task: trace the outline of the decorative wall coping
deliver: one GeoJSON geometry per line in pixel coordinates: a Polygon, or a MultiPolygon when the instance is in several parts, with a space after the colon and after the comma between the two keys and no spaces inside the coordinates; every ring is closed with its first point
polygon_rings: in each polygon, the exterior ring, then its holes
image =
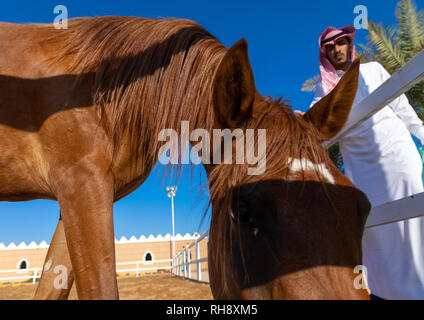
{"type": "MultiPolygon", "coordinates": [[[[138,240],[135,236],[133,236],[129,239],[125,237],[121,237],[119,240],[115,239],[115,244],[133,243],[148,242],[160,242],[171,241],[171,236],[169,233],[164,236],[160,234],[156,236],[150,235],[146,238],[143,234],[138,240]]],[[[199,237],[199,233],[195,233],[192,235],[191,236],[188,232],[183,236],[180,234],[176,234],[175,237],[175,241],[184,240],[193,240],[197,237],[199,237]]]]}
{"type": "MultiPolygon", "coordinates": [[[[171,236],[169,233],[164,236],[160,234],[156,236],[150,234],[147,238],[143,235],[137,239],[134,235],[128,239],[125,237],[121,237],[118,241],[115,237],[115,244],[139,243],[148,242],[160,242],[171,241],[171,236]]],[[[13,241],[7,245],[0,243],[0,251],[9,250],[40,249],[44,249],[50,246],[44,240],[37,245],[33,240],[28,246],[25,242],[21,242],[18,246],[13,241]]],[[[191,235],[187,232],[183,237],[180,233],[175,235],[175,241],[186,240],[193,240],[199,236],[198,232],[191,235]]]]}
{"type": "Polygon", "coordinates": [[[17,245],[13,242],[9,243],[7,246],[3,243],[0,243],[0,251],[3,250],[11,250],[30,249],[37,249],[48,248],[49,246],[44,240],[38,244],[35,244],[37,243],[33,241],[29,244],[28,245],[24,242],[22,242],[18,245],[17,245]]]}

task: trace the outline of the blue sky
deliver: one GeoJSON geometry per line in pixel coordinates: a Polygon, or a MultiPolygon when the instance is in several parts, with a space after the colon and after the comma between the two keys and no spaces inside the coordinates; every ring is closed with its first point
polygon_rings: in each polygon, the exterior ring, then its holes
{"type": "MultiPolygon", "coordinates": [[[[254,73],[257,88],[263,94],[275,97],[284,96],[295,109],[305,110],[312,99],[313,94],[301,92],[300,88],[304,81],[318,73],[318,37],[327,26],[341,27],[347,25],[352,25],[355,18],[354,7],[361,4],[367,7],[370,20],[392,24],[396,23],[394,13],[397,0],[373,1],[348,0],[335,2],[327,0],[315,1],[310,0],[296,1],[207,1],[147,1],[143,0],[135,1],[123,0],[115,1],[23,1],[2,1],[0,5],[0,21],[18,23],[41,22],[53,22],[55,15],[52,9],[57,5],[66,5],[70,17],[116,15],[125,15],[145,17],[172,17],[193,19],[202,25],[219,39],[225,46],[230,46],[241,38],[247,39],[249,46],[249,55],[254,73]]],[[[171,202],[166,193],[165,188],[169,183],[163,184],[161,174],[155,169],[146,182],[133,193],[114,205],[115,238],[155,234],[153,235],[171,233],[171,202]]],[[[46,240],[49,244],[54,231],[59,214],[59,207],[55,201],[38,200],[18,203],[0,202],[0,243],[14,243],[46,240]]],[[[201,198],[199,194],[200,186],[199,179],[194,179],[192,185],[189,176],[185,173],[178,185],[179,190],[175,199],[175,233],[193,233],[207,230],[209,222],[208,218],[201,224],[202,216],[208,200],[207,193],[201,198]]],[[[365,43],[367,31],[358,29],[356,43],[365,43]]],[[[197,176],[202,175],[202,183],[206,182],[203,168],[197,167],[197,176]]]]}

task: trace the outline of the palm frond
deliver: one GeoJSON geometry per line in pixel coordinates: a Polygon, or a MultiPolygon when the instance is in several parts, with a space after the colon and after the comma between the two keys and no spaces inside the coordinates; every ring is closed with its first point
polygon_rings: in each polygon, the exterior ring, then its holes
{"type": "Polygon", "coordinates": [[[368,46],[362,44],[357,45],[362,49],[360,50],[356,50],[356,52],[355,57],[360,59],[361,63],[366,63],[372,61],[378,61],[377,55],[378,55],[376,51],[372,48],[368,46]]]}
{"type": "Polygon", "coordinates": [[[378,53],[379,58],[381,62],[387,70],[391,74],[397,70],[404,65],[407,61],[405,55],[401,49],[399,44],[396,40],[396,29],[390,26],[386,27],[382,24],[376,24],[373,22],[369,22],[368,26],[369,28],[368,41],[373,44],[375,48],[378,53]]]}
{"type": "Polygon", "coordinates": [[[301,91],[307,92],[311,92],[315,91],[317,85],[320,79],[320,75],[317,75],[305,81],[302,85],[301,91]]]}
{"type": "Polygon", "coordinates": [[[398,24],[397,35],[397,42],[402,52],[405,56],[407,61],[408,61],[420,50],[421,46],[421,42],[424,37],[424,26],[421,22],[415,4],[412,0],[402,0],[398,2],[398,4],[395,13],[397,20],[398,24]]]}
{"type": "MultiPolygon", "coordinates": [[[[418,12],[418,18],[419,22],[424,30],[424,9],[418,12]]],[[[421,44],[421,48],[419,48],[419,50],[423,50],[424,48],[424,35],[420,42],[421,44]]]]}
{"type": "Polygon", "coordinates": [[[424,26],[424,10],[422,10],[418,12],[418,19],[422,26],[424,26]]]}

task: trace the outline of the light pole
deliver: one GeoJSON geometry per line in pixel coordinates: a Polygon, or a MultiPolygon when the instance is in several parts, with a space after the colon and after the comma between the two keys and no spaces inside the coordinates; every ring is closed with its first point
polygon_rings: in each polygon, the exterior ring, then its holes
{"type": "Polygon", "coordinates": [[[172,208],[172,235],[173,253],[173,257],[175,257],[175,239],[174,220],[174,196],[176,196],[177,188],[177,186],[169,186],[165,188],[168,192],[168,197],[171,198],[172,208]]]}

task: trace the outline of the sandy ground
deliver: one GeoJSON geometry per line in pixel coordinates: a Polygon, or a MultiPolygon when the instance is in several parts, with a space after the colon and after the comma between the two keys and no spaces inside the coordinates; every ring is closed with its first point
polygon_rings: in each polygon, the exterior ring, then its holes
{"type": "MultiPolygon", "coordinates": [[[[149,275],[138,277],[118,278],[118,284],[120,299],[125,300],[204,300],[213,299],[209,285],[179,278],[169,274],[164,274],[160,275],[149,275]]],[[[18,287],[13,287],[9,286],[4,288],[0,288],[0,300],[31,300],[36,290],[36,285],[22,285],[18,287]]],[[[74,285],[68,299],[73,300],[78,299],[74,285]]]]}

